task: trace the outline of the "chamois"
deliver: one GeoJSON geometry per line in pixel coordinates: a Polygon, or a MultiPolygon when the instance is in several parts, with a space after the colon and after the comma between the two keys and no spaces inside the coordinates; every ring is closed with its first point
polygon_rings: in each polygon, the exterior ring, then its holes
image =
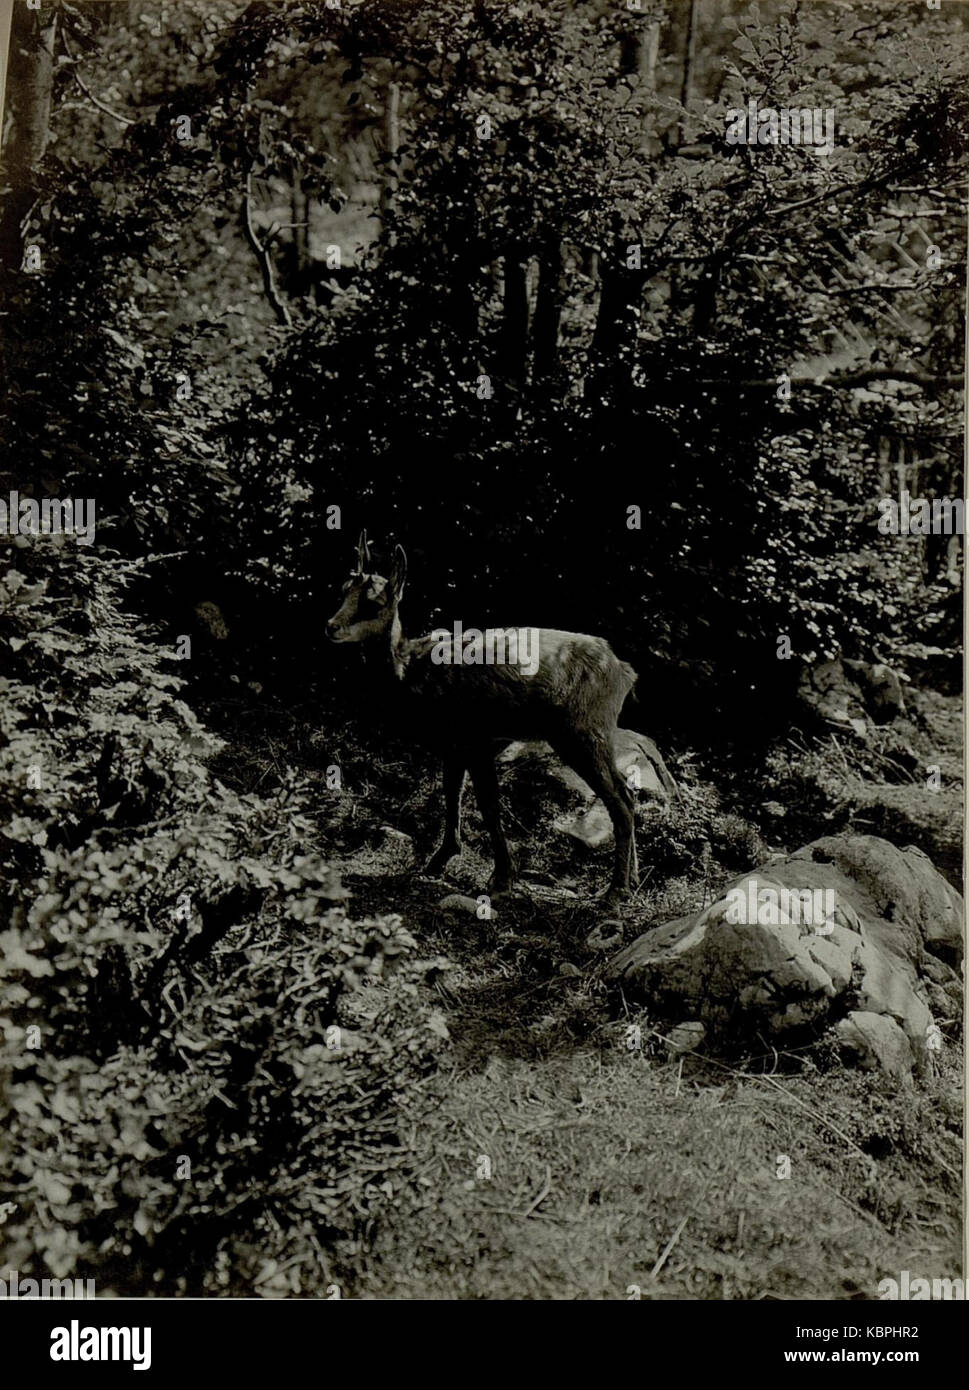
{"type": "Polygon", "coordinates": [[[614,766],[613,739],[620,711],[637,678],[634,669],[617,658],[606,641],[598,637],[549,629],[490,629],[477,634],[440,629],[411,641],[403,636],[398,610],[408,567],[403,548],[396,546],[387,578],[375,573],[365,531],[360,534],[356,567],[343,585],[343,603],[326,625],[329,637],[336,643],[363,643],[380,650],[397,688],[413,697],[425,739],[442,753],[446,817],[442,842],[425,867],[425,873],[437,876],[460,850],[461,796],[468,771],[493,848],[494,868],[488,891],[504,892],[516,879],[515,867],[501,825],[495,754],[515,739],[545,740],[589,785],[607,807],[615,833],[615,855],[611,882],[604,901],[611,909],[627,895],[636,867],[632,794],[614,766]]]}

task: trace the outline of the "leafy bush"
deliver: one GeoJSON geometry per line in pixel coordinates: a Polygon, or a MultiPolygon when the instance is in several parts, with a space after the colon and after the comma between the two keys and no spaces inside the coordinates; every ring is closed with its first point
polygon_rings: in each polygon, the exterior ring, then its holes
{"type": "Polygon", "coordinates": [[[689,873],[711,882],[725,874],[734,874],[748,870],[763,860],[767,849],[756,829],[741,817],[721,811],[719,794],[709,783],[689,781],[681,777],[677,797],[667,806],[649,806],[637,829],[637,846],[641,863],[650,867],[651,881],[661,881],[663,877],[689,873]]]}
{"type": "Polygon", "coordinates": [[[396,1138],[398,1123],[445,1030],[417,994],[428,965],[413,958],[413,942],[394,915],[356,921],[347,915],[338,878],[319,855],[305,787],[290,773],[270,798],[235,794],[210,777],[204,761],[219,746],[177,695],[182,681],[164,670],[164,654],[120,605],[140,566],[108,563],[44,540],[22,546],[0,584],[0,732],[0,872],[3,878],[2,1120],[8,1156],[0,1196],[7,1262],[26,1272],[40,1260],[55,1277],[94,1276],[126,1292],[319,1292],[334,1282],[359,1233],[390,1199],[407,1159],[396,1138]]]}
{"type": "Polygon", "coordinates": [[[532,0],[513,7],[463,2],[232,6],[221,23],[205,3],[160,4],[126,20],[73,10],[60,16],[70,45],[127,101],[121,126],[73,101],[73,59],[60,53],[52,98],[58,133],[26,188],[25,229],[43,250],[42,269],[23,272],[19,230],[0,265],[8,388],[0,429],[11,459],[30,459],[44,487],[98,497],[99,524],[123,552],[188,551],[164,571],[165,610],[216,600],[261,684],[282,673],[312,678],[304,650],[348,558],[327,509],[413,551],[407,617],[412,623],[501,621],[519,609],[526,575],[530,622],[608,633],[652,688],[650,729],[685,731],[720,714],[734,727],[785,714],[802,663],[834,650],[895,660],[959,643],[959,565],[941,537],[916,545],[877,533],[876,503],[892,473],[882,443],[903,449],[926,495],[948,495],[960,486],[962,221],[952,200],[935,214],[936,257],[899,279],[884,256],[916,231],[906,188],[964,186],[968,125],[961,18],[921,14],[916,37],[889,17],[860,36],[843,6],[728,5],[712,45],[699,44],[690,112],[680,109],[673,12],[652,77],[638,69],[647,11],[532,0]],[[831,105],[839,111],[838,147],[822,161],[786,145],[759,149],[755,161],[723,141],[726,112],[756,89],[777,106],[831,105]],[[355,191],[329,147],[381,150],[355,191]],[[401,149],[383,149],[387,84],[401,88],[401,149]],[[347,255],[337,267],[308,246],[314,239],[347,255]],[[154,15],[172,43],[145,44],[154,15]],[[311,304],[306,272],[330,288],[311,304]],[[257,245],[240,225],[240,210],[253,212],[257,245]],[[629,507],[641,507],[642,531],[627,528],[629,507]],[[173,135],[176,119],[190,119],[192,139],[173,135]],[[783,637],[793,660],[775,661],[783,637]]]}

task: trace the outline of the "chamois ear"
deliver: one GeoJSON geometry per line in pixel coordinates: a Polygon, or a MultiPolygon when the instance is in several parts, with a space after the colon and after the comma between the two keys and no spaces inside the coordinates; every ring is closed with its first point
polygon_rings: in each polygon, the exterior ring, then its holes
{"type": "Polygon", "coordinates": [[[357,547],[357,554],[358,572],[362,574],[370,569],[371,557],[365,529],[360,532],[357,547]]]}
{"type": "Polygon", "coordinates": [[[398,544],[395,548],[391,564],[389,579],[389,584],[398,599],[403,591],[407,570],[407,562],[406,555],[402,547],[398,544]]]}

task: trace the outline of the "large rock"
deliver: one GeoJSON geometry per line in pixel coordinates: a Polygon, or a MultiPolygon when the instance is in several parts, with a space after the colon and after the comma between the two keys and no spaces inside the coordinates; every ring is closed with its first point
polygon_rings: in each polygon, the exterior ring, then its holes
{"type": "Polygon", "coordinates": [[[803,708],[826,726],[849,728],[862,737],[870,732],[872,724],[887,724],[904,712],[904,702],[900,680],[896,673],[886,664],[851,660],[839,656],[804,668],[798,687],[798,695],[803,708]]]}
{"type": "Polygon", "coordinates": [[[613,736],[613,749],[616,768],[628,786],[638,796],[667,803],[676,790],[675,783],[654,741],[644,734],[634,731],[618,728],[613,736]]]}
{"type": "MultiPolygon", "coordinates": [[[[555,829],[593,849],[611,842],[613,834],[611,820],[603,804],[584,780],[554,755],[546,743],[534,742],[515,742],[499,756],[499,761],[508,762],[539,753],[547,772],[587,804],[584,811],[561,814],[553,823],[555,829]]],[[[676,790],[676,785],[654,741],[642,733],[617,728],[613,740],[613,750],[616,769],[637,798],[667,805],[676,790]]]]}
{"type": "Polygon", "coordinates": [[[905,713],[905,705],[901,681],[896,672],[888,664],[843,659],[844,670],[860,692],[866,711],[876,724],[886,724],[905,713]]]}
{"type": "MultiPolygon", "coordinates": [[[[889,1018],[899,1027],[920,1065],[934,1021],[928,1000],[955,978],[952,969],[962,951],[962,899],[919,849],[900,849],[877,837],[842,835],[821,839],[734,882],[707,908],[648,932],[616,956],[606,968],[608,977],[670,1016],[695,1018],[706,1024],[712,1040],[737,1041],[760,1034],[781,1036],[806,1029],[813,1033],[851,1013],[889,1018]]],[[[889,1055],[888,1043],[879,1054],[873,1045],[865,1055],[889,1055]]],[[[865,1022],[850,1035],[855,1042],[867,1026],[865,1022]]],[[[881,1039],[890,1032],[877,1025],[881,1039]]]]}

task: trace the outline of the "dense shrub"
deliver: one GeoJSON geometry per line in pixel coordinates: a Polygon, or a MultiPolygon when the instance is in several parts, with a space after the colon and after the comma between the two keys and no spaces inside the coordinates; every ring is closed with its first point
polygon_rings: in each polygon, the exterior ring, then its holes
{"type": "MultiPolygon", "coordinates": [[[[221,605],[258,681],[319,674],[305,658],[348,557],[347,535],[328,526],[328,508],[413,552],[406,618],[412,624],[506,622],[516,612],[533,623],[605,632],[651,684],[649,728],[688,731],[712,715],[755,728],[795,690],[800,664],[836,650],[894,660],[959,644],[959,565],[941,537],[924,546],[877,533],[876,504],[888,477],[881,442],[904,448],[925,495],[948,495],[960,487],[963,221],[954,195],[933,224],[936,257],[924,264],[906,188],[964,186],[967,145],[962,16],[913,15],[897,5],[862,35],[843,7],[726,6],[696,68],[688,118],[679,107],[676,6],[653,82],[635,76],[648,14],[616,5],[435,3],[225,6],[220,24],[205,3],[162,4],[103,26],[72,8],[65,32],[127,100],[122,126],[71,105],[72,137],[58,135],[34,173],[26,232],[44,249],[41,270],[23,273],[19,235],[0,269],[9,393],[0,407],[0,437],[53,490],[97,496],[102,530],[123,553],[180,552],[143,600],[159,620],[208,598],[221,605]],[[753,89],[795,109],[822,100],[838,109],[838,147],[823,161],[781,145],[750,156],[723,142],[726,111],[753,89]],[[343,188],[333,146],[377,148],[370,179],[343,188]],[[400,150],[383,149],[387,84],[401,87],[400,150]],[[340,267],[298,244],[304,204],[317,239],[345,254],[340,267]],[[265,250],[262,258],[239,227],[244,190],[265,250]],[[884,256],[910,238],[907,279],[884,256]],[[154,14],[173,43],[144,45],[154,14]],[[316,274],[325,293],[311,303],[303,272],[316,274]],[[192,121],[191,141],[172,134],[177,115],[192,121]],[[642,530],[627,527],[629,507],[642,508],[642,530]],[[793,659],[775,660],[785,637],[793,659]]],[[[52,90],[56,125],[71,93],[68,61],[52,90]]]]}
{"type": "Polygon", "coordinates": [[[339,1277],[341,1256],[392,1194],[406,1158],[395,1137],[415,1079],[429,1067],[443,1028],[418,997],[424,970],[396,916],[356,921],[347,915],[339,881],[319,853],[305,788],[289,773],[269,798],[232,793],[210,776],[204,762],[218,745],[179,698],[180,679],[164,671],[164,654],[120,603],[139,566],[114,564],[38,538],[10,555],[17,562],[0,581],[0,857],[3,959],[2,1120],[6,1160],[0,1197],[6,1262],[24,1271],[99,1277],[119,1290],[319,1292],[339,1277]]]}

